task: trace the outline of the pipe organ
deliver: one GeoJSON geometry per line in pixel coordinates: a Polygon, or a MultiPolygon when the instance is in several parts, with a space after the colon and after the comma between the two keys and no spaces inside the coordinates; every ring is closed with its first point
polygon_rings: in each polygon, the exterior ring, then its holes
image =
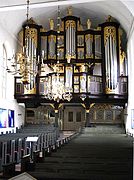
{"type": "Polygon", "coordinates": [[[109,22],[102,24],[102,28],[104,33],[103,43],[104,45],[104,52],[103,57],[104,55],[105,73],[106,85],[105,90],[106,88],[106,93],[118,93],[118,86],[119,68],[120,68],[119,65],[119,37],[118,32],[119,28],[119,24],[111,22],[111,18],[110,16],[109,22]]]}
{"type": "Polygon", "coordinates": [[[110,16],[107,21],[102,24],[100,24],[94,30],[91,26],[91,22],[90,19],[87,19],[87,24],[83,27],[79,18],[72,15],[72,10],[69,8],[68,15],[62,18],[60,24],[58,24],[58,32],[56,28],[55,30],[54,20],[50,19],[50,29],[46,30],[41,26],[29,21],[29,29],[27,29],[27,25],[23,25],[23,43],[24,47],[28,47],[28,49],[23,49],[27,57],[23,59],[21,59],[24,63],[22,67],[21,71],[24,71],[24,75],[22,81],[20,81],[20,77],[16,77],[16,93],[21,94],[20,89],[26,88],[27,92],[23,90],[23,94],[33,94],[37,93],[42,96],[47,97],[49,93],[52,89],[52,82],[58,76],[58,80],[62,86],[65,92],[63,93],[70,93],[74,96],[85,97],[85,98],[93,94],[124,94],[124,92],[120,92],[121,87],[120,82],[126,82],[127,78],[126,68],[127,62],[126,56],[123,56],[122,45],[120,40],[119,29],[119,23],[113,21],[110,16]]]}
{"type": "Polygon", "coordinates": [[[38,36],[39,32],[39,26],[35,24],[34,23],[33,19],[31,19],[27,22],[30,23],[23,26],[23,33],[24,34],[20,33],[21,44],[23,44],[22,52],[18,52],[17,61],[17,62],[19,65],[19,69],[20,73],[22,76],[21,81],[24,85],[24,89],[23,90],[25,94],[30,93],[36,93],[36,78],[38,71],[38,63],[39,59],[38,48],[39,48],[38,46],[39,40],[38,36]]]}

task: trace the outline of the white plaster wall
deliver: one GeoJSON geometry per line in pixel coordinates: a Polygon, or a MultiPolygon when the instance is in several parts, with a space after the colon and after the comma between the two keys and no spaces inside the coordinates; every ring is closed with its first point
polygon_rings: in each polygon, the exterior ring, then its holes
{"type": "MultiPolygon", "coordinates": [[[[0,99],[0,108],[6,109],[10,109],[15,111],[15,127],[13,128],[0,128],[0,132],[6,133],[6,131],[12,131],[10,132],[16,131],[16,127],[20,128],[24,123],[25,119],[25,107],[21,105],[20,106],[14,98],[14,76],[8,73],[7,72],[6,94],[6,99],[0,99]]],[[[12,56],[13,48],[15,51],[17,45],[15,37],[13,36],[3,28],[0,26],[0,46],[1,48],[3,44],[5,45],[7,52],[7,58],[10,58],[12,56]]]]}
{"type": "MultiPolygon", "coordinates": [[[[12,51],[12,49],[16,49],[17,43],[16,45],[17,40],[15,36],[11,34],[4,28],[3,29],[1,25],[0,27],[0,43],[4,43],[9,42],[9,49],[11,46],[11,51],[9,55],[11,55],[12,51]]],[[[8,30],[8,27],[7,28],[8,30]]]]}
{"type": "MultiPolygon", "coordinates": [[[[5,45],[7,53],[7,58],[11,58],[12,56],[13,50],[17,49],[16,48],[16,39],[9,33],[3,28],[0,25],[0,48],[2,48],[3,44],[5,45]]],[[[8,99],[14,99],[14,76],[8,73],[7,74],[7,80],[6,97],[8,99]]]]}
{"type": "Polygon", "coordinates": [[[131,125],[131,121],[132,109],[134,109],[134,29],[132,33],[131,31],[131,35],[128,40],[128,44],[127,48],[128,52],[128,104],[125,111],[125,118],[126,128],[126,132],[130,134],[134,134],[134,129],[132,129],[131,125]]]}

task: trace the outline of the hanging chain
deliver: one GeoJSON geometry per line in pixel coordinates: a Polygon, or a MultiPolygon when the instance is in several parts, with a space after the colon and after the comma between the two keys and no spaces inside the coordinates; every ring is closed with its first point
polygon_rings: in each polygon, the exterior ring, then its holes
{"type": "Polygon", "coordinates": [[[27,27],[25,28],[29,28],[28,24],[29,16],[29,8],[30,0],[27,0],[27,11],[26,15],[27,19],[27,27]]]}
{"type": "Polygon", "coordinates": [[[57,33],[60,33],[60,18],[61,20],[60,13],[60,6],[58,4],[58,9],[57,22],[57,33]]]}

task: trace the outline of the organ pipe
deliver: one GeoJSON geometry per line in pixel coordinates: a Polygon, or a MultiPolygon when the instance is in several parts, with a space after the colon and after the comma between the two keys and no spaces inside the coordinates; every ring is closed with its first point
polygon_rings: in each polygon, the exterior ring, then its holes
{"type": "Polygon", "coordinates": [[[104,34],[105,50],[105,61],[106,77],[106,93],[116,93],[117,91],[118,85],[117,81],[118,83],[118,78],[117,73],[118,69],[117,68],[117,43],[116,32],[116,28],[111,26],[109,26],[104,28],[104,34]]]}
{"type": "Polygon", "coordinates": [[[24,45],[25,43],[24,50],[24,56],[22,58],[23,67],[21,64],[21,68],[20,70],[23,76],[23,78],[22,80],[25,85],[24,94],[35,93],[35,80],[37,72],[37,61],[36,57],[37,41],[37,30],[34,28],[27,28],[26,26],[25,33],[25,40],[24,45]]]}
{"type": "Polygon", "coordinates": [[[75,21],[69,20],[67,21],[66,22],[66,57],[69,58],[67,57],[75,58],[76,53],[76,49],[75,45],[76,39],[75,35],[76,33],[76,26],[75,21]]]}

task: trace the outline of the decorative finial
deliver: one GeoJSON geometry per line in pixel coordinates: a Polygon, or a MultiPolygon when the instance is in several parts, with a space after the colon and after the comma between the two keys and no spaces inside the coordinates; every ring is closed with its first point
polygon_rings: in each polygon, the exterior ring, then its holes
{"type": "Polygon", "coordinates": [[[28,24],[36,24],[36,23],[33,19],[33,18],[32,16],[29,20],[28,18],[28,24]]]}
{"type": "Polygon", "coordinates": [[[72,16],[72,7],[70,6],[67,10],[67,14],[68,16],[72,16]]]}
{"type": "Polygon", "coordinates": [[[83,31],[83,28],[81,24],[80,25],[80,20],[79,22],[78,20],[77,25],[79,31],[83,31]]]}
{"type": "Polygon", "coordinates": [[[54,30],[54,20],[52,19],[50,19],[50,30],[54,30]]]}
{"type": "Polygon", "coordinates": [[[108,15],[108,17],[106,21],[108,22],[112,22],[112,16],[110,15],[108,15]]]}
{"type": "Polygon", "coordinates": [[[97,30],[101,30],[101,27],[99,26],[98,25],[97,30]]]}
{"type": "Polygon", "coordinates": [[[87,29],[90,29],[91,27],[91,20],[89,18],[87,21],[87,29]]]}

